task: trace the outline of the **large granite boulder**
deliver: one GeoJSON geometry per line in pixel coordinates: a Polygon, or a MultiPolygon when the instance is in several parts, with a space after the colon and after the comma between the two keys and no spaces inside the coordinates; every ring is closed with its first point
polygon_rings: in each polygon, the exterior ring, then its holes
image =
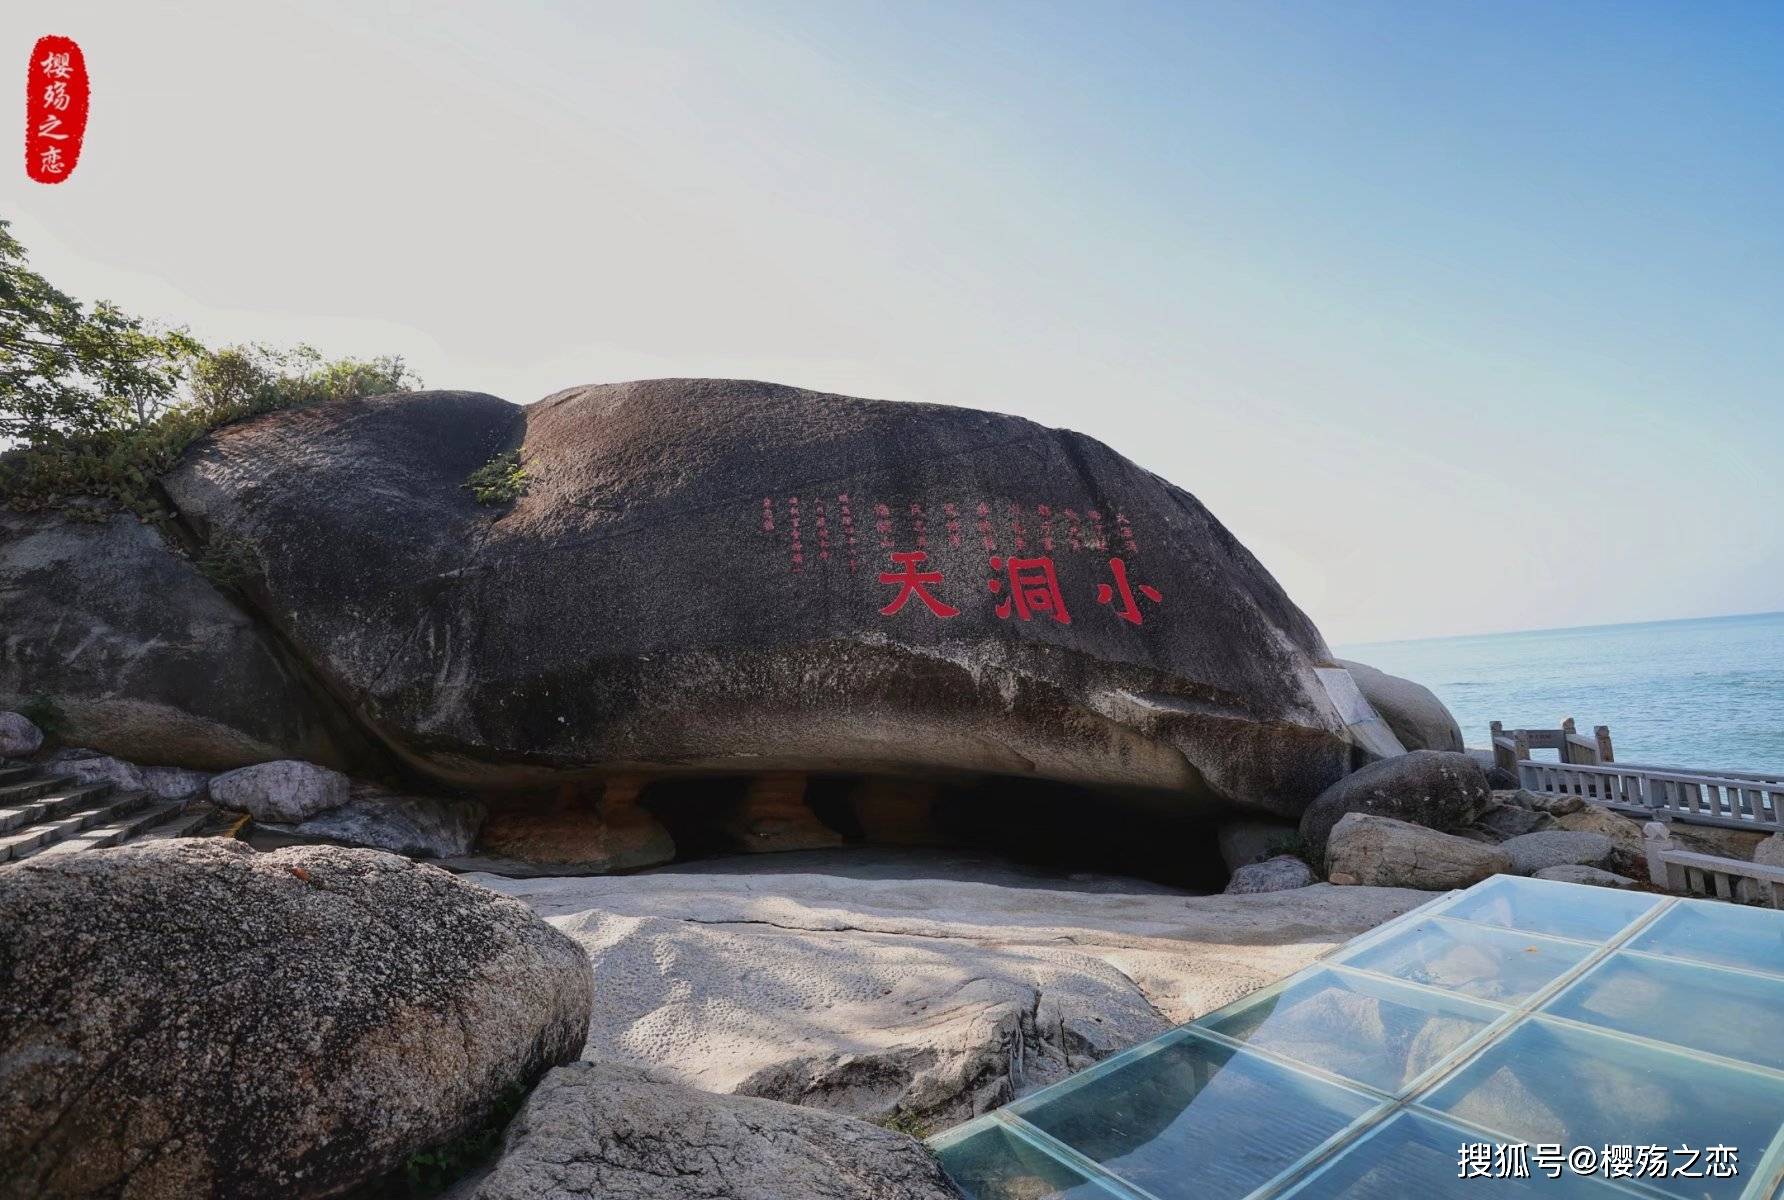
{"type": "Polygon", "coordinates": [[[1345,814],[1359,812],[1388,817],[1447,833],[1468,826],[1493,802],[1482,767],[1466,754],[1420,750],[1370,764],[1331,785],[1303,812],[1299,828],[1309,854],[1323,853],[1331,831],[1345,814]]]}
{"type": "Polygon", "coordinates": [[[1418,891],[1319,885],[1257,895],[1195,896],[1129,879],[1056,879],[949,853],[859,848],[713,860],[637,875],[513,879],[474,875],[477,882],[523,900],[582,945],[593,964],[598,996],[585,1057],[658,1068],[690,1087],[797,1103],[934,1132],[971,1117],[1285,977],[1340,943],[1429,899],[1418,891]]]}
{"type": "Polygon", "coordinates": [[[258,855],[237,841],[196,838],[35,859],[0,871],[0,1197],[45,1200],[78,1197],[317,1197],[334,1195],[478,1124],[503,1092],[577,1056],[592,1006],[590,971],[578,947],[519,905],[438,870],[380,852],[309,846],[258,855]]]}
{"type": "Polygon", "coordinates": [[[1234,872],[1223,893],[1229,895],[1242,895],[1289,890],[1309,886],[1317,881],[1312,871],[1304,861],[1291,855],[1282,855],[1259,862],[1241,866],[1234,872]]]}
{"type": "Polygon", "coordinates": [[[473,798],[420,796],[400,793],[372,784],[354,783],[345,802],[290,824],[267,823],[268,828],[309,839],[323,839],[415,857],[452,858],[470,853],[486,813],[483,803],[473,798]]]}
{"type": "Polygon", "coordinates": [[[46,699],[56,711],[56,732],[64,741],[128,760],[219,770],[287,756],[340,766],[352,756],[353,732],[326,702],[318,700],[276,642],[152,528],[127,515],[24,514],[0,510],[0,708],[46,699]]]}
{"type": "Polygon", "coordinates": [[[1396,746],[1312,625],[1258,562],[1196,499],[1085,436],[990,412],[856,399],[761,383],[721,380],[661,380],[567,390],[526,408],[474,392],[411,393],[270,414],[213,433],[164,482],[184,521],[209,542],[246,547],[255,572],[243,585],[262,613],[372,729],[416,766],[456,784],[522,786],[556,772],[967,770],[1177,793],[1181,802],[1290,816],[1383,743],[1396,746]],[[479,505],[464,485],[473,470],[517,450],[528,490],[511,504],[479,505]]]}
{"type": "Polygon", "coordinates": [[[215,776],[209,783],[210,799],[219,806],[246,812],[258,820],[272,822],[298,822],[344,805],[351,796],[351,781],[340,772],[296,760],[280,760],[241,768],[215,776]]]}
{"type": "Polygon", "coordinates": [[[1565,865],[1584,865],[1608,869],[1613,863],[1616,845],[1610,837],[1594,832],[1564,829],[1549,829],[1509,838],[1497,848],[1509,857],[1511,871],[1516,874],[1529,875],[1546,868],[1565,865]]]}
{"type": "Polygon", "coordinates": [[[36,753],[45,740],[42,731],[26,717],[16,712],[0,711],[0,758],[22,757],[36,753]]]}
{"type": "Polygon", "coordinates": [[[1390,818],[1355,812],[1344,815],[1332,832],[1327,852],[1332,879],[1343,878],[1367,886],[1444,890],[1464,887],[1511,869],[1510,857],[1500,848],[1390,818]]]}
{"type": "Polygon", "coordinates": [[[758,1098],[713,1095],[627,1064],[583,1061],[555,1069],[542,1082],[506,1132],[501,1157],[490,1172],[454,1190],[449,1200],[810,1200],[958,1200],[959,1195],[930,1153],[911,1137],[848,1117],[758,1098]]]}
{"type": "Polygon", "coordinates": [[[1464,741],[1458,724],[1445,705],[1427,687],[1359,662],[1340,660],[1340,665],[1347,668],[1364,696],[1407,750],[1464,751],[1464,741]]]}

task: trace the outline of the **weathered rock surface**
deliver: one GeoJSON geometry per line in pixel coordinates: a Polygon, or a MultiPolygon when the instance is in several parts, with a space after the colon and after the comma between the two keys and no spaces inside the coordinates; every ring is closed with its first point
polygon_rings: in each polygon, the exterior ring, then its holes
{"type": "Polygon", "coordinates": [[[346,804],[351,794],[351,781],[339,772],[300,761],[282,760],[241,768],[215,776],[209,782],[209,796],[218,806],[247,812],[257,820],[273,823],[298,823],[346,804]]]}
{"type": "Polygon", "coordinates": [[[1534,877],[1556,881],[1622,889],[1636,887],[1636,880],[1623,875],[1583,864],[1562,864],[1539,869],[1533,873],[1534,877]]]}
{"type": "Polygon", "coordinates": [[[1548,827],[1554,820],[1545,814],[1519,805],[1493,802],[1477,820],[1476,826],[1484,828],[1501,840],[1548,827]]]}
{"type": "Polygon", "coordinates": [[[1757,864],[1784,868],[1784,834],[1773,834],[1758,843],[1753,852],[1751,861],[1757,864]]]}
{"type": "Polygon", "coordinates": [[[32,722],[21,714],[9,711],[0,711],[0,758],[23,757],[36,753],[43,743],[43,732],[32,722]]]}
{"type": "Polygon", "coordinates": [[[979,859],[936,854],[861,849],[713,861],[632,876],[528,879],[473,878],[525,902],[583,945],[594,965],[598,1002],[587,1056],[661,1067],[681,1082],[710,1091],[759,1095],[881,1120],[899,1112],[931,1129],[946,1127],[1294,972],[1323,951],[1428,899],[1418,891],[1318,886],[1261,895],[1194,897],[1131,880],[1071,881],[1035,876],[979,859]]]}
{"type": "Polygon", "coordinates": [[[1223,893],[1234,895],[1282,891],[1308,886],[1316,882],[1313,872],[1302,860],[1290,855],[1283,855],[1237,868],[1223,893]]]}
{"type": "Polygon", "coordinates": [[[15,706],[41,694],[57,704],[60,737],[129,760],[220,770],[284,756],[337,765],[346,761],[341,722],[328,707],[315,701],[273,640],[187,560],[172,552],[154,530],[125,514],[89,522],[55,514],[0,513],[0,706],[15,706]]]}
{"type": "Polygon", "coordinates": [[[1229,871],[1235,871],[1244,866],[1260,862],[1281,853],[1283,847],[1299,841],[1299,830],[1296,824],[1283,821],[1248,820],[1223,823],[1217,831],[1217,842],[1222,859],[1229,871]]]}
{"type": "Polygon", "coordinates": [[[1588,801],[1577,795],[1551,795],[1532,792],[1526,789],[1519,788],[1505,795],[1495,791],[1493,799],[1518,805],[1559,818],[1582,812],[1588,807],[1588,801]]]}
{"type": "Polygon", "coordinates": [[[1531,833],[1508,839],[1498,847],[1510,860],[1512,873],[1527,876],[1545,868],[1566,865],[1585,865],[1604,868],[1611,864],[1615,848],[1611,839],[1601,834],[1563,829],[1555,829],[1531,833]]]}
{"type": "Polygon", "coordinates": [[[1403,756],[1372,763],[1331,785],[1307,808],[1300,821],[1300,831],[1311,853],[1317,854],[1325,851],[1328,836],[1343,816],[1354,812],[1378,815],[1440,831],[1449,831],[1469,825],[1491,802],[1482,767],[1466,754],[1416,750],[1403,756]]]}
{"type": "Polygon", "coordinates": [[[632,1065],[584,1061],[553,1070],[537,1088],[507,1132],[500,1159],[489,1174],[453,1192],[451,1200],[781,1200],[957,1200],[959,1195],[926,1149],[910,1137],[848,1117],[752,1097],[720,1096],[691,1088],[632,1065]]]}
{"type": "Polygon", "coordinates": [[[553,799],[506,802],[492,809],[482,827],[479,841],[481,850],[495,858],[558,869],[562,873],[601,873],[656,865],[673,860],[677,849],[670,833],[657,818],[637,804],[641,780],[629,777],[612,777],[592,787],[563,787],[553,799]]]}
{"type": "Polygon", "coordinates": [[[551,770],[860,771],[948,768],[1177,792],[1185,805],[1221,805],[1292,817],[1353,764],[1355,724],[1380,722],[1372,713],[1341,713],[1319,671],[1339,673],[1317,631],[1254,558],[1192,497],[1086,437],[983,411],[864,400],[738,380],[661,380],[568,390],[526,408],[472,392],[415,393],[270,414],[217,431],[163,481],[186,522],[210,540],[247,546],[259,571],[248,590],[263,613],[367,723],[416,764],[447,781],[520,786],[551,770]],[[472,470],[516,448],[531,485],[512,506],[480,507],[462,485],[472,470]]]}
{"type": "Polygon", "coordinates": [[[144,791],[163,800],[185,800],[201,798],[206,794],[211,773],[187,768],[136,764],[86,748],[66,748],[50,756],[48,764],[56,774],[72,776],[82,783],[109,782],[122,791],[144,791]]]}
{"type": "Polygon", "coordinates": [[[1495,847],[1390,818],[1355,812],[1346,814],[1333,829],[1328,846],[1328,859],[1332,876],[1345,875],[1364,885],[1439,890],[1465,887],[1512,868],[1503,846],[1495,847]]]}
{"type": "Polygon", "coordinates": [[[1645,850],[1641,823],[1599,805],[1583,805],[1579,810],[1555,817],[1554,826],[1560,829],[1604,835],[1612,841],[1614,848],[1610,869],[1626,874],[1645,876],[1645,850]]]}
{"type": "Polygon", "coordinates": [[[576,946],[514,903],[439,871],[379,852],[308,846],[258,856],[238,841],[195,838],[31,860],[0,873],[0,1198],[129,1197],[155,1200],[207,1195],[240,1198],[332,1195],[478,1123],[501,1092],[575,1056],[584,1039],[591,998],[588,964],[576,946]]]}
{"type": "Polygon", "coordinates": [[[410,856],[448,858],[470,853],[487,810],[481,802],[475,799],[406,795],[368,784],[354,783],[348,801],[295,824],[270,826],[302,837],[327,839],[410,856]]]}
{"type": "Polygon", "coordinates": [[[1427,687],[1359,662],[1340,660],[1340,665],[1348,669],[1362,693],[1408,751],[1423,750],[1462,752],[1466,749],[1459,726],[1445,705],[1427,687]]]}

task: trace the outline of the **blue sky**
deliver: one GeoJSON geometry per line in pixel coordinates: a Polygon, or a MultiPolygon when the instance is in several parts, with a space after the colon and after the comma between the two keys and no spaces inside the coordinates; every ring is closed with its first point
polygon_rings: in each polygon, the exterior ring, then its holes
{"type": "Polygon", "coordinates": [[[1784,609],[1784,6],[1727,4],[652,4],[105,3],[29,1],[0,15],[0,35],[18,67],[39,33],[66,32],[84,44],[96,85],[92,131],[77,177],[55,189],[0,179],[0,205],[45,271],[71,290],[179,321],[211,339],[311,340],[331,352],[403,352],[433,386],[476,387],[524,401],[575,383],[671,374],[743,375],[865,395],[988,407],[1090,432],[1200,496],[1265,562],[1334,642],[1784,609]]]}

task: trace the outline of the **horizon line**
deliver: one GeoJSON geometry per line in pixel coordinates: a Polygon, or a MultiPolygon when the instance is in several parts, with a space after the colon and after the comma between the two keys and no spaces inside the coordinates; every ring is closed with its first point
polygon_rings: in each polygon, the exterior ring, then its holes
{"type": "Polygon", "coordinates": [[[1524,634],[1574,632],[1601,629],[1773,616],[1784,616],[1784,609],[1628,621],[1595,623],[1579,625],[1498,630],[1469,633],[1426,635],[1418,637],[1337,643],[1332,648],[1408,644],[1475,637],[1497,637],[1524,634]]]}

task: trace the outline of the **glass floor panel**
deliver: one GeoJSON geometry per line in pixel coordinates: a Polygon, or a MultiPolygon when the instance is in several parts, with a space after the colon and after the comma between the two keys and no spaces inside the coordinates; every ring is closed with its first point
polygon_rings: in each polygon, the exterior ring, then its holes
{"type": "Polygon", "coordinates": [[[1237,1200],[1270,1180],[1378,1105],[1370,1097],[1193,1035],[1074,1088],[1045,1091],[1011,1106],[1012,1112],[1118,1176],[1162,1200],[1237,1200]]]}
{"type": "MultiPolygon", "coordinates": [[[[1754,1170],[1784,1122],[1784,1080],[1612,1036],[1546,1022],[1539,1017],[1526,1021],[1436,1088],[1422,1103],[1501,1134],[1503,1140],[1597,1149],[1607,1145],[1733,1146],[1749,1171],[1754,1170]]],[[[1680,1177],[1643,1181],[1668,1194],[1691,1197],[1737,1197],[1750,1180],[1739,1176],[1722,1179],[1680,1177]]]]}
{"type": "Polygon", "coordinates": [[[1709,967],[1702,964],[1619,953],[1603,961],[1543,1008],[1547,1013],[1784,1071],[1784,978],[1709,967]]]}
{"type": "Polygon", "coordinates": [[[1513,1160],[1503,1158],[1482,1164],[1488,1174],[1462,1179],[1459,1167],[1462,1146],[1481,1143],[1481,1135],[1422,1114],[1403,1111],[1344,1149],[1316,1173],[1285,1194],[1285,1200],[1407,1200],[1408,1196],[1428,1200],[1495,1200],[1506,1197],[1573,1197],[1582,1200],[1629,1200],[1628,1194],[1595,1178],[1562,1173],[1553,1178],[1525,1153],[1530,1178],[1515,1177],[1513,1160]]]}
{"type": "Polygon", "coordinates": [[[1397,1093],[1500,1017],[1504,1011],[1458,997],[1445,996],[1328,969],[1317,969],[1297,977],[1285,987],[1223,1011],[1196,1023],[1257,1048],[1314,1066],[1384,1092],[1397,1093]]]}
{"type": "Polygon", "coordinates": [[[1591,953],[1591,947],[1530,934],[1432,917],[1338,959],[1345,964],[1477,998],[1504,1003],[1520,1003],[1591,953]]]}
{"type": "Polygon", "coordinates": [[[1024,1140],[1001,1124],[989,1123],[963,1139],[936,1150],[944,1168],[968,1200],[1116,1200],[1116,1194],[1074,1168],[1024,1140]]]}
{"type": "Polygon", "coordinates": [[[1629,942],[1629,949],[1715,964],[1737,966],[1784,975],[1784,917],[1776,910],[1746,907],[1707,901],[1685,900],[1677,904],[1629,942]]]}
{"type": "Polygon", "coordinates": [[[1784,1200],[1784,997],[1784,912],[1498,875],[1463,892],[1440,896],[1285,980],[932,1140],[944,1167],[974,1200],[1255,1200],[1549,1195],[1664,1200],[1784,1200]],[[1463,1148],[1525,1142],[1528,1177],[1461,1178],[1463,1148]],[[1625,1169],[1614,1178],[1579,1164],[1614,1152],[1625,1169]]]}
{"type": "Polygon", "coordinates": [[[1662,900],[1656,895],[1501,875],[1474,886],[1443,910],[1443,915],[1479,923],[1600,943],[1616,934],[1662,900]],[[1574,895],[1580,889],[1596,894],[1574,895]]]}

